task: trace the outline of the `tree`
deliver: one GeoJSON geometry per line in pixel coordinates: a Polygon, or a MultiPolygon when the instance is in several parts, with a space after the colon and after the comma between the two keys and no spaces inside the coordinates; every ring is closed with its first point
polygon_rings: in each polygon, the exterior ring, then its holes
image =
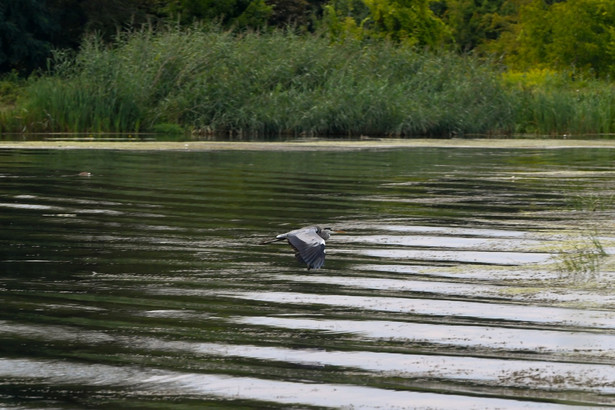
{"type": "Polygon", "coordinates": [[[317,9],[305,0],[267,0],[266,4],[272,7],[272,12],[269,18],[269,24],[274,26],[281,27],[285,26],[289,24],[301,27],[307,27],[310,22],[310,14],[317,9]]]}
{"type": "Polygon", "coordinates": [[[370,10],[371,29],[375,36],[387,38],[409,45],[436,47],[441,46],[449,34],[448,27],[429,9],[429,0],[363,0],[370,10]]]}
{"type": "MultiPolygon", "coordinates": [[[[84,17],[84,23],[81,27],[83,33],[98,32],[103,38],[108,40],[114,37],[118,31],[130,27],[134,27],[138,28],[145,24],[154,22],[154,21],[164,17],[164,9],[166,2],[159,0],[77,0],[78,3],[76,12],[80,12],[84,17]]],[[[50,0],[53,2],[75,2],[75,0],[50,0]]],[[[72,9],[68,4],[67,7],[62,7],[66,11],[72,9]]]]}
{"type": "Polygon", "coordinates": [[[87,18],[81,6],[82,0],[46,0],[47,10],[49,15],[53,20],[56,26],[61,28],[50,33],[50,38],[53,48],[68,49],[77,49],[81,42],[85,28],[88,22],[87,18]]]}
{"type": "Polygon", "coordinates": [[[185,24],[189,24],[195,21],[212,21],[217,20],[223,24],[227,25],[242,14],[250,4],[250,0],[180,0],[170,3],[167,7],[167,12],[185,24]]]}
{"type": "Polygon", "coordinates": [[[437,17],[429,7],[430,0],[337,0],[331,2],[326,8],[325,18],[330,30],[335,37],[359,37],[386,38],[398,43],[413,46],[437,48],[443,44],[450,36],[450,31],[441,19],[437,17]]]}
{"type": "Polygon", "coordinates": [[[118,30],[130,26],[137,27],[164,16],[163,0],[0,0],[0,73],[15,69],[26,75],[36,68],[44,67],[52,49],[57,48],[77,49],[84,34],[95,31],[108,40],[114,37],[118,30]]]}
{"type": "Polygon", "coordinates": [[[334,40],[339,40],[343,41],[347,38],[353,38],[357,40],[363,39],[367,34],[364,25],[369,21],[370,15],[370,10],[362,0],[333,0],[324,6],[323,21],[329,33],[330,37],[334,40]]]}
{"type": "Polygon", "coordinates": [[[240,27],[262,28],[267,25],[267,23],[273,13],[273,7],[266,4],[264,0],[253,0],[248,5],[244,11],[234,20],[234,24],[240,27]]]}
{"type": "Polygon", "coordinates": [[[479,48],[486,42],[497,40],[503,32],[509,29],[516,16],[516,9],[510,0],[441,0],[431,4],[431,8],[435,11],[437,16],[441,17],[450,28],[455,46],[459,51],[466,52],[479,48]]]}
{"type": "Polygon", "coordinates": [[[290,25],[304,29],[310,29],[316,16],[320,16],[326,0],[177,0],[175,1],[166,1],[165,12],[175,20],[179,20],[183,24],[191,24],[196,21],[203,22],[209,22],[213,21],[227,27],[234,26],[241,28],[247,27],[260,28],[265,26],[278,27],[284,27],[290,25]]]}
{"type": "Polygon", "coordinates": [[[58,28],[50,17],[44,0],[3,0],[0,4],[0,72],[6,72],[14,69],[26,74],[32,70],[43,65],[49,55],[52,46],[50,40],[51,34],[58,28]]]}
{"type": "Polygon", "coordinates": [[[555,3],[549,7],[549,12],[552,32],[551,41],[545,48],[547,61],[552,61],[553,65],[559,68],[566,68],[570,67],[585,70],[590,69],[599,74],[605,74],[612,70],[615,61],[613,54],[609,52],[609,48],[615,41],[613,29],[615,25],[615,3],[611,0],[570,0],[567,2],[555,3]]]}
{"type": "Polygon", "coordinates": [[[529,0],[516,0],[518,7],[518,19],[509,32],[492,44],[492,50],[496,50],[504,55],[507,63],[513,68],[523,70],[536,67],[540,68],[565,69],[590,71],[600,76],[615,74],[615,3],[611,0],[575,0],[559,1],[529,0]]]}

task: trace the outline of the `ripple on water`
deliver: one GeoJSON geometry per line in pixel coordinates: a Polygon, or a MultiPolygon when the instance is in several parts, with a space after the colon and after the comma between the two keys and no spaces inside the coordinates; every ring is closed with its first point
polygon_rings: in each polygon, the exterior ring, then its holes
{"type": "Polygon", "coordinates": [[[554,353],[566,355],[581,354],[596,358],[615,359],[615,334],[598,334],[590,332],[546,330],[467,325],[456,326],[435,324],[387,321],[330,320],[324,319],[272,317],[254,316],[256,317],[236,317],[233,322],[253,325],[292,329],[312,330],[342,334],[346,333],[374,339],[405,341],[416,343],[426,343],[445,346],[456,346],[468,348],[504,350],[505,351],[532,351],[538,353],[554,353]]]}
{"type": "Polygon", "coordinates": [[[273,380],[251,377],[234,377],[229,375],[176,372],[160,370],[145,370],[135,367],[124,367],[95,364],[89,365],[66,361],[48,361],[21,359],[0,359],[0,377],[31,377],[36,374],[38,379],[59,386],[75,384],[100,388],[106,386],[123,388],[127,397],[143,395],[152,396],[161,396],[172,398],[176,396],[205,397],[217,397],[225,399],[262,401],[290,405],[296,404],[313,406],[336,407],[347,407],[368,409],[385,408],[407,408],[409,402],[414,407],[432,407],[456,409],[474,408],[478,406],[486,408],[563,408],[559,405],[533,402],[523,402],[507,399],[470,397],[458,395],[392,390],[343,384],[305,383],[273,380]]]}
{"type": "Polygon", "coordinates": [[[555,267],[562,258],[583,255],[593,231],[607,252],[613,252],[613,153],[596,150],[490,150],[408,149],[364,152],[191,152],[39,151],[0,150],[1,300],[0,407],[111,407],[119,403],[143,407],[164,405],[269,407],[430,408],[486,408],[565,407],[562,403],[590,405],[610,404],[615,394],[615,326],[612,265],[606,257],[599,275],[565,275],[555,267]],[[347,231],[330,238],[326,269],[308,272],[295,261],[287,244],[259,246],[272,235],[316,222],[347,231]],[[583,209],[589,202],[597,211],[583,209]],[[86,170],[88,179],[76,176],[86,170]]]}
{"type": "Polygon", "coordinates": [[[368,296],[308,294],[285,292],[235,292],[224,294],[232,297],[256,301],[272,302],[282,304],[301,304],[308,305],[319,304],[342,308],[350,308],[369,311],[370,310],[420,315],[454,317],[463,317],[508,322],[524,322],[530,324],[596,328],[615,329],[615,312],[607,311],[520,305],[508,303],[482,302],[432,299],[428,298],[412,298],[368,296]]]}

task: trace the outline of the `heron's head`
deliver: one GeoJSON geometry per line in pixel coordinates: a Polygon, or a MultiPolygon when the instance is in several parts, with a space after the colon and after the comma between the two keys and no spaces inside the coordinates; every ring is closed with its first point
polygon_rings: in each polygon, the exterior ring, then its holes
{"type": "Polygon", "coordinates": [[[317,234],[323,238],[325,240],[329,239],[332,233],[338,232],[339,231],[335,231],[331,228],[327,227],[320,229],[317,232],[317,234]]]}

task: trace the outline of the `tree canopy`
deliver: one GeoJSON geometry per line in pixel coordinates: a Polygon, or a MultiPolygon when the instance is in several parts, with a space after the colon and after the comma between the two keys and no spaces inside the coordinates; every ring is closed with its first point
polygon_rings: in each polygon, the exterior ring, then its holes
{"type": "Polygon", "coordinates": [[[515,24],[496,42],[491,46],[506,56],[506,61],[514,68],[524,70],[533,67],[546,67],[556,69],[591,71],[602,77],[614,73],[615,67],[615,3],[611,0],[573,0],[548,2],[543,0],[517,0],[518,6],[515,24]]]}

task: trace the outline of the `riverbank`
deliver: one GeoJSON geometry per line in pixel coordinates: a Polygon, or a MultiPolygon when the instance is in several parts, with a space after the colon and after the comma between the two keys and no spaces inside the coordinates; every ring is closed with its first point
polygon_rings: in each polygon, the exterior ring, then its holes
{"type": "Polygon", "coordinates": [[[497,148],[538,149],[589,148],[602,148],[615,149],[615,140],[547,139],[373,139],[356,141],[342,140],[330,140],[306,139],[284,142],[222,141],[188,141],[184,142],[164,141],[63,141],[0,141],[0,149],[22,149],[97,150],[121,150],[154,151],[172,150],[177,151],[220,151],[225,150],[278,151],[360,150],[377,149],[395,149],[421,147],[460,148],[497,148]]]}
{"type": "Polygon", "coordinates": [[[300,36],[287,32],[251,33],[235,36],[223,31],[170,30],[126,34],[112,46],[102,45],[95,39],[85,40],[77,56],[58,54],[53,64],[54,70],[32,78],[11,92],[16,96],[0,105],[0,132],[155,133],[181,135],[243,137],[247,136],[314,137],[328,136],[433,137],[530,134],[555,136],[564,135],[607,134],[615,132],[615,85],[608,81],[582,75],[541,69],[523,73],[509,72],[495,61],[449,52],[418,51],[382,41],[367,43],[351,40],[336,44],[317,34],[300,36]]]}

